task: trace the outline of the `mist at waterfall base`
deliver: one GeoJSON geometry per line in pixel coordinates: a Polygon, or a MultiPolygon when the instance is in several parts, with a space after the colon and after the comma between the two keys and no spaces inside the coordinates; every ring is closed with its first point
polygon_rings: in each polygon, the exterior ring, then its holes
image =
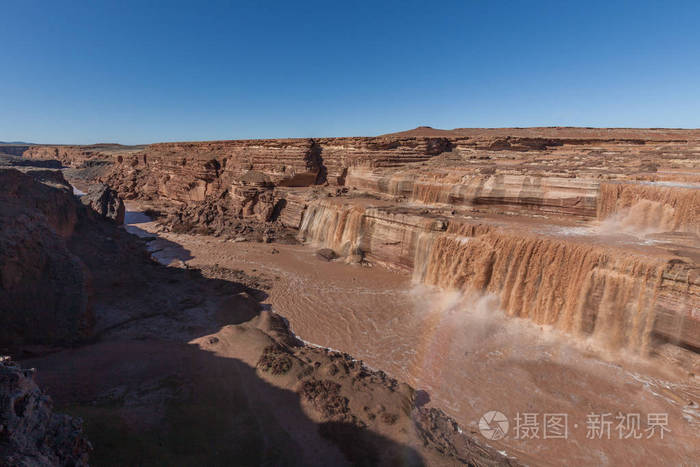
{"type": "MultiPolygon", "coordinates": [[[[684,423],[676,405],[692,394],[694,385],[679,384],[670,373],[654,372],[655,363],[629,348],[610,347],[608,340],[595,335],[573,336],[552,326],[539,325],[528,319],[509,317],[501,310],[497,295],[472,292],[444,291],[434,287],[417,284],[411,288],[409,295],[417,328],[414,346],[416,353],[408,360],[413,363],[407,370],[413,385],[427,392],[435,405],[443,408],[476,433],[476,420],[489,410],[499,410],[512,420],[519,413],[567,413],[571,427],[568,443],[563,440],[519,440],[510,438],[506,444],[508,452],[525,461],[530,453],[537,452],[537,464],[547,465],[561,458],[577,459],[579,448],[572,448],[571,442],[612,462],[611,451],[622,461],[633,449],[639,454],[641,445],[618,440],[603,442],[587,439],[585,427],[586,416],[591,413],[665,412],[674,420],[674,440],[690,439],[697,434],[684,423]]],[[[665,448],[650,446],[660,440],[645,441],[643,452],[653,451],[663,460],[663,449],[673,450],[666,440],[665,448]]]]}
{"type": "Polygon", "coordinates": [[[525,328],[536,328],[534,324],[520,320],[508,319],[499,307],[499,298],[495,295],[475,292],[445,291],[438,288],[415,283],[408,293],[413,309],[409,311],[414,314],[420,325],[418,344],[418,357],[416,371],[426,373],[445,366],[451,357],[460,358],[493,345],[499,341],[521,340],[525,328]]]}
{"type": "Polygon", "coordinates": [[[578,336],[573,340],[571,335],[548,325],[539,325],[528,319],[508,317],[500,306],[500,298],[495,294],[472,291],[448,291],[432,286],[414,283],[408,294],[414,321],[419,329],[413,373],[434,389],[442,383],[450,384],[445,371],[450,365],[458,371],[462,367],[460,360],[486,355],[486,360],[493,358],[528,360],[535,361],[543,357],[551,358],[556,354],[557,361],[575,366],[581,355],[594,356],[602,361],[615,362],[625,361],[632,362],[646,361],[639,353],[623,348],[610,348],[607,340],[597,335],[578,336]]]}

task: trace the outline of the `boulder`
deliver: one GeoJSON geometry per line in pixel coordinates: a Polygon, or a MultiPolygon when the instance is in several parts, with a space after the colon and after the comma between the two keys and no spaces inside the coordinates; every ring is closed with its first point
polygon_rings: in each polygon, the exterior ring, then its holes
{"type": "Polygon", "coordinates": [[[338,258],[338,256],[335,252],[334,250],[328,248],[319,249],[316,253],[318,257],[327,261],[331,261],[337,258],[338,258]]]}
{"type": "Polygon", "coordinates": [[[97,213],[100,217],[111,220],[118,224],[124,224],[125,208],[123,201],[114,190],[103,184],[98,184],[90,187],[87,193],[81,198],[81,202],[97,213]]]}
{"type": "Polygon", "coordinates": [[[51,398],[43,393],[34,381],[34,370],[21,369],[7,357],[0,357],[0,465],[15,466],[88,466],[88,454],[92,448],[82,431],[82,420],[66,415],[52,413],[53,406],[51,398]]]}

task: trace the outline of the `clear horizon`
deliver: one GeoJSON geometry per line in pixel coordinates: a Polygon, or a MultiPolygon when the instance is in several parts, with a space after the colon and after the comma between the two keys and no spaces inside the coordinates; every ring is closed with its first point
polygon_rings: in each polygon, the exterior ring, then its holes
{"type": "Polygon", "coordinates": [[[0,55],[7,68],[0,79],[0,140],[50,144],[145,144],[155,142],[301,137],[372,136],[428,125],[435,128],[555,126],[694,129],[700,127],[700,31],[696,26],[700,10],[698,2],[589,2],[581,5],[558,2],[445,2],[437,5],[421,2],[360,2],[338,5],[310,1],[303,4],[244,2],[157,2],[146,5],[134,1],[85,4],[39,1],[6,3],[1,8],[7,23],[0,55]]]}

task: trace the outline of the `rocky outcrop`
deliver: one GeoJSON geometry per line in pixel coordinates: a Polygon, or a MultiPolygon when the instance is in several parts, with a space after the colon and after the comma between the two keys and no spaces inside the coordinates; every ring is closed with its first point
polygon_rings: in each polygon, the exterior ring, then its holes
{"type": "Polygon", "coordinates": [[[324,171],[321,181],[326,181],[332,185],[345,185],[345,177],[349,168],[356,165],[368,165],[376,167],[395,167],[406,164],[425,161],[437,155],[450,150],[451,142],[446,138],[419,137],[415,138],[327,138],[316,140],[320,150],[320,156],[323,161],[324,171]]]}
{"type": "Polygon", "coordinates": [[[89,305],[89,275],[82,263],[68,248],[67,241],[72,236],[78,222],[78,206],[69,188],[59,172],[35,171],[28,175],[11,169],[0,171],[0,240],[0,342],[6,345],[33,343],[51,344],[76,342],[90,335],[93,318],[89,305]]]}
{"type": "Polygon", "coordinates": [[[155,197],[164,198],[182,202],[201,201],[208,195],[214,195],[228,189],[230,185],[251,170],[263,174],[276,186],[295,187],[328,182],[335,185],[343,185],[346,169],[354,164],[369,163],[379,166],[390,166],[426,160],[449,149],[450,145],[446,139],[432,138],[379,139],[374,138],[323,138],[325,139],[248,140],[201,143],[163,143],[151,145],[141,152],[128,157],[117,156],[116,165],[112,173],[105,178],[106,182],[120,191],[121,195],[148,199],[155,197]]]}
{"type": "Polygon", "coordinates": [[[66,238],[71,235],[77,222],[77,211],[70,185],[64,179],[60,172],[42,169],[35,169],[25,170],[26,174],[14,169],[0,169],[3,189],[0,193],[3,201],[2,206],[17,211],[24,207],[35,210],[45,218],[47,222],[61,237],[66,238]]]}
{"type": "Polygon", "coordinates": [[[417,407],[412,410],[412,416],[419,435],[425,444],[454,459],[455,462],[470,466],[517,465],[517,461],[506,458],[494,458],[492,449],[463,434],[461,429],[453,419],[445,415],[442,411],[435,408],[417,407]]]}
{"type": "Polygon", "coordinates": [[[8,357],[0,357],[0,466],[87,466],[91,446],[83,434],[81,420],[64,415],[53,413],[51,398],[42,392],[34,381],[34,370],[23,369],[11,362],[8,357]]]}
{"type": "Polygon", "coordinates": [[[318,257],[326,261],[331,261],[337,258],[338,258],[338,256],[334,251],[334,250],[328,248],[319,249],[316,253],[318,257]]]}
{"type": "Polygon", "coordinates": [[[273,190],[274,185],[271,181],[268,176],[263,173],[252,170],[250,170],[232,183],[229,193],[231,204],[235,211],[235,216],[243,218],[248,218],[252,217],[259,221],[264,222],[272,220],[276,202],[273,190]]]}
{"type": "Polygon", "coordinates": [[[20,169],[21,168],[33,168],[60,169],[62,166],[60,162],[56,160],[49,160],[43,161],[31,160],[18,156],[3,154],[0,151],[0,167],[9,168],[11,167],[20,169]]]}
{"type": "Polygon", "coordinates": [[[533,138],[560,141],[581,141],[590,144],[596,144],[600,142],[611,142],[631,140],[642,144],[647,141],[656,142],[682,142],[698,139],[698,130],[692,130],[657,128],[609,128],[577,127],[531,127],[509,128],[457,128],[449,130],[433,128],[429,126],[422,126],[412,129],[383,135],[380,137],[417,137],[422,136],[460,138],[471,138],[477,140],[490,141],[496,138],[508,138],[512,139],[525,138],[531,139],[533,138]]]}
{"type": "Polygon", "coordinates": [[[414,389],[379,370],[372,369],[347,354],[302,343],[291,333],[284,319],[277,315],[263,311],[257,318],[237,326],[227,326],[215,334],[198,339],[194,342],[202,349],[224,356],[239,348],[241,339],[247,341],[247,353],[258,356],[254,365],[259,378],[275,386],[289,389],[298,395],[301,408],[317,424],[320,437],[336,446],[351,464],[388,465],[438,465],[442,464],[493,465],[520,465],[472,436],[466,435],[456,422],[439,409],[423,407],[414,389]]]}
{"type": "Polygon", "coordinates": [[[78,201],[60,171],[22,166],[24,173],[14,169],[0,169],[0,295],[0,345],[14,348],[28,344],[59,345],[77,344],[92,336],[95,319],[92,303],[94,271],[86,266],[85,255],[78,250],[91,241],[88,230],[105,219],[122,224],[124,217],[124,206],[113,190],[104,186],[94,188],[84,198],[86,207],[78,201]]]}
{"type": "Polygon", "coordinates": [[[123,201],[114,190],[103,184],[97,184],[91,186],[86,194],[81,197],[81,202],[92,209],[100,218],[108,219],[119,225],[124,224],[125,208],[123,201]]]}

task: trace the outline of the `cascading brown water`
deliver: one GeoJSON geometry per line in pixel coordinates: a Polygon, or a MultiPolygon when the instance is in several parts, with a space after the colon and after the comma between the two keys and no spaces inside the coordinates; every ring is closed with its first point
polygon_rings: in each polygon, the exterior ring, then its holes
{"type": "Polygon", "coordinates": [[[673,231],[687,232],[700,234],[700,186],[677,184],[656,184],[648,183],[601,183],[597,211],[599,220],[612,220],[612,227],[623,231],[647,233],[673,231]]]}
{"type": "Polygon", "coordinates": [[[482,226],[451,224],[445,234],[425,234],[419,239],[413,280],[448,289],[494,293],[500,297],[500,306],[508,316],[527,318],[539,324],[551,325],[559,329],[577,334],[591,335],[610,347],[624,347],[642,350],[647,349],[654,322],[656,295],[666,263],[664,260],[632,256],[591,245],[567,240],[501,232],[482,226]]]}
{"type": "Polygon", "coordinates": [[[300,240],[333,249],[342,254],[354,254],[360,245],[364,208],[352,205],[341,205],[325,200],[321,200],[309,205],[305,211],[299,231],[300,240]]]}
{"type": "MultiPolygon", "coordinates": [[[[422,223],[377,207],[365,207],[322,198],[313,202],[306,208],[298,237],[303,241],[330,248],[343,255],[357,254],[361,250],[372,260],[413,268],[413,282],[436,286],[448,290],[484,292],[499,297],[500,307],[508,316],[523,318],[577,335],[590,336],[607,348],[628,348],[644,353],[650,349],[651,335],[659,335],[666,339],[695,346],[694,319],[688,319],[697,303],[695,285],[688,274],[687,290],[669,295],[665,292],[670,285],[662,279],[669,268],[671,257],[665,254],[648,255],[630,254],[629,246],[609,244],[607,237],[589,236],[576,239],[539,233],[528,224],[509,231],[492,223],[431,221],[422,223]],[[447,230],[438,229],[434,222],[448,224],[447,230]],[[409,253],[412,261],[403,259],[409,253]]],[[[680,264],[680,270],[691,268],[680,264]]]]}

